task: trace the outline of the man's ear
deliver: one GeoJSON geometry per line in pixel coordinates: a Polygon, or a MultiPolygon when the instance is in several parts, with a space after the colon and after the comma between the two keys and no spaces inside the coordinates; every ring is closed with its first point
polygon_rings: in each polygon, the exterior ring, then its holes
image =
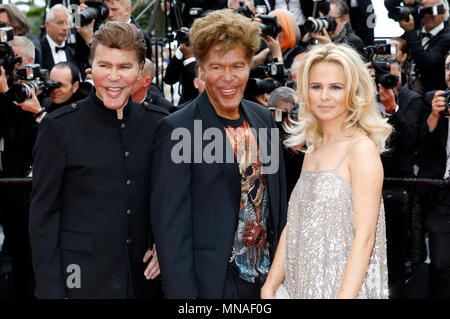
{"type": "Polygon", "coordinates": [[[152,82],[152,78],[149,76],[147,76],[143,79],[145,79],[145,86],[148,87],[150,86],[152,82]]]}
{"type": "Polygon", "coordinates": [[[77,81],[73,84],[72,91],[72,93],[74,93],[78,90],[80,83],[81,82],[77,81]]]}
{"type": "Polygon", "coordinates": [[[343,17],[343,21],[345,25],[346,24],[349,22],[349,15],[347,15],[343,17]]]}

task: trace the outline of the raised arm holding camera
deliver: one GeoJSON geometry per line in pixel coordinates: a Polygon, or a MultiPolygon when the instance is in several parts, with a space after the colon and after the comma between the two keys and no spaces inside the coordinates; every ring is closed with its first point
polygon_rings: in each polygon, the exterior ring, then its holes
{"type": "Polygon", "coordinates": [[[444,69],[444,59],[445,55],[450,48],[450,30],[445,21],[448,16],[448,4],[446,0],[423,0],[420,5],[408,11],[409,15],[404,15],[398,24],[406,31],[402,36],[408,43],[412,57],[416,64],[416,70],[422,83],[423,93],[436,89],[443,89],[446,87],[444,69]],[[423,24],[421,30],[417,29],[414,16],[419,17],[423,24]]]}
{"type": "MultiPolygon", "coordinates": [[[[447,187],[425,186],[420,188],[421,205],[424,216],[425,229],[428,233],[429,245],[429,255],[431,260],[429,272],[430,293],[432,298],[450,298],[450,226],[448,222],[450,214],[450,193],[447,187]]],[[[425,101],[427,102],[429,115],[424,122],[420,130],[419,153],[421,155],[418,176],[423,178],[444,179],[450,179],[450,136],[449,132],[450,110],[450,95],[449,91],[450,85],[450,55],[447,54],[445,60],[445,75],[447,90],[425,93],[425,101]]]]}
{"type": "Polygon", "coordinates": [[[329,9],[328,13],[316,19],[310,19],[305,22],[304,29],[308,32],[303,39],[303,42],[309,42],[311,38],[322,44],[329,43],[345,43],[350,45],[361,54],[363,53],[364,44],[362,40],[353,32],[348,24],[349,22],[349,18],[350,10],[347,4],[344,0],[330,0],[329,9]]]}

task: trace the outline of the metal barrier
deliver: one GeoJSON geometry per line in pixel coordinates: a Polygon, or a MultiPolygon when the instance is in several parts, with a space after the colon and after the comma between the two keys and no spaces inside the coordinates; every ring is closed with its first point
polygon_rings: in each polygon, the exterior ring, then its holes
{"type": "MultiPolygon", "coordinates": [[[[384,177],[384,183],[389,185],[394,184],[409,185],[432,186],[443,186],[447,187],[450,186],[450,179],[439,179],[417,178],[396,178],[384,177]]],[[[6,187],[10,185],[15,185],[32,186],[32,178],[26,177],[28,178],[0,178],[0,186],[6,187]]]]}

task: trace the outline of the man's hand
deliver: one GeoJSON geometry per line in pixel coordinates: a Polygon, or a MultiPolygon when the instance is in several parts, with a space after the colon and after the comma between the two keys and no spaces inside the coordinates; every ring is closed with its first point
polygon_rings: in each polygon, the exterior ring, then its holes
{"type": "Polygon", "coordinates": [[[397,105],[396,103],[395,96],[393,89],[388,89],[384,88],[381,84],[378,84],[378,87],[380,95],[380,100],[381,102],[384,106],[387,113],[392,113],[395,109],[397,105]]]}
{"type": "MultiPolygon", "coordinates": [[[[432,103],[432,110],[427,120],[427,124],[429,129],[429,132],[433,132],[437,126],[439,120],[440,114],[441,111],[445,110],[446,106],[446,101],[445,97],[441,96],[445,92],[443,91],[436,91],[433,98],[432,103]]],[[[446,116],[446,118],[450,118],[449,116],[446,116]]]]}
{"type": "Polygon", "coordinates": [[[319,43],[323,44],[330,43],[332,42],[331,38],[325,28],[323,28],[322,31],[318,32],[311,32],[311,34],[312,38],[317,39],[319,43]]]}
{"type": "Polygon", "coordinates": [[[95,19],[93,19],[90,23],[82,27],[77,27],[76,29],[77,31],[86,43],[87,44],[91,44],[93,38],[93,34],[95,19]]]}
{"type": "Polygon", "coordinates": [[[183,43],[179,46],[181,53],[182,51],[184,59],[188,59],[192,57],[193,57],[193,55],[191,47],[187,46],[187,45],[183,43]]]}
{"type": "Polygon", "coordinates": [[[150,279],[155,279],[160,273],[160,269],[158,261],[156,249],[155,245],[153,245],[153,249],[152,250],[148,249],[144,256],[143,261],[145,263],[150,259],[148,258],[152,257],[144,272],[144,275],[148,281],[150,279]]]}
{"type": "Polygon", "coordinates": [[[437,91],[436,93],[435,91],[434,97],[432,101],[432,111],[430,115],[437,119],[439,118],[440,114],[441,111],[445,110],[446,106],[446,98],[440,95],[444,94],[444,91],[437,91]]]}
{"type": "Polygon", "coordinates": [[[414,19],[412,15],[409,15],[409,21],[402,20],[400,21],[399,22],[400,27],[404,29],[405,31],[409,31],[414,30],[414,19]]]}
{"type": "Polygon", "coordinates": [[[273,58],[277,58],[279,62],[283,62],[282,59],[282,53],[280,44],[279,39],[280,34],[278,34],[276,39],[275,39],[269,35],[262,37],[263,40],[267,45],[271,53],[273,58]]]}
{"type": "Polygon", "coordinates": [[[2,93],[6,93],[9,89],[7,82],[5,70],[4,70],[3,66],[0,66],[0,92],[2,93]]]}
{"type": "Polygon", "coordinates": [[[30,112],[34,114],[36,114],[42,110],[42,108],[38,99],[35,93],[34,89],[31,89],[31,98],[26,99],[24,102],[20,103],[15,102],[13,103],[22,108],[22,110],[30,112]]]}

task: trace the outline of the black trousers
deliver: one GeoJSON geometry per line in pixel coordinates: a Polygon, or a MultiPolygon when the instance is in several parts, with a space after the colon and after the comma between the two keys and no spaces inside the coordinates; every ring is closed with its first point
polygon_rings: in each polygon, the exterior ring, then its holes
{"type": "Polygon", "coordinates": [[[450,299],[450,206],[442,204],[437,201],[428,201],[423,205],[425,212],[425,229],[428,233],[429,238],[430,266],[430,287],[431,297],[441,299],[441,298],[450,299]]]}
{"type": "Polygon", "coordinates": [[[228,269],[225,285],[223,299],[260,299],[260,290],[266,279],[256,278],[254,283],[248,282],[241,278],[239,276],[238,270],[234,266],[230,265],[228,269]]]}

